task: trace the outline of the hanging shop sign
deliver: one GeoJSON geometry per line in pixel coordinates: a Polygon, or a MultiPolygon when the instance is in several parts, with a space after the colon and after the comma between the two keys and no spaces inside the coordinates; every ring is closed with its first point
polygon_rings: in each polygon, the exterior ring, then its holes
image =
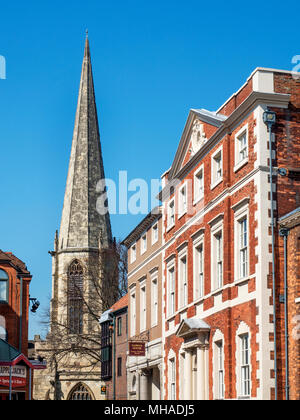
{"type": "Polygon", "coordinates": [[[129,342],[129,356],[145,356],[145,342],[137,341],[133,341],[129,342]]]}

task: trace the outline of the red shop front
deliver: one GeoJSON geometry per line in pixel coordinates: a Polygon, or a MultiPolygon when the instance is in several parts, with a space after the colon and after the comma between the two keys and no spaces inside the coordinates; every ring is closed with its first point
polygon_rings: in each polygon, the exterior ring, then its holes
{"type": "Polygon", "coordinates": [[[46,367],[41,364],[33,364],[21,353],[2,339],[0,339],[0,400],[31,400],[32,390],[32,377],[33,369],[43,369],[46,367]]]}

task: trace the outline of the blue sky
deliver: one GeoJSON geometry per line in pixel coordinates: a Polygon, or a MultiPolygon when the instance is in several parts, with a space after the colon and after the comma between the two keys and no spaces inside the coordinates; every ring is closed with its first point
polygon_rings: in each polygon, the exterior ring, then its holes
{"type": "MultiPolygon", "coordinates": [[[[1,162],[0,167],[0,249],[13,252],[26,263],[33,276],[30,294],[41,301],[41,311],[47,306],[51,292],[51,260],[47,250],[52,250],[55,230],[59,228],[78,91],[86,27],[89,33],[101,138],[106,176],[117,181],[119,170],[128,170],[128,179],[143,178],[148,181],[159,176],[171,165],[190,108],[203,108],[215,110],[242,85],[257,66],[293,70],[292,57],[300,53],[299,38],[299,1],[282,2],[276,1],[227,2],[171,1],[124,1],[105,2],[101,0],[71,1],[18,1],[2,3],[0,18],[0,55],[6,59],[6,80],[0,79],[1,162]]],[[[114,215],[112,219],[113,234],[122,240],[144,215],[114,215]]],[[[41,332],[38,314],[30,316],[30,337],[41,332]]]]}

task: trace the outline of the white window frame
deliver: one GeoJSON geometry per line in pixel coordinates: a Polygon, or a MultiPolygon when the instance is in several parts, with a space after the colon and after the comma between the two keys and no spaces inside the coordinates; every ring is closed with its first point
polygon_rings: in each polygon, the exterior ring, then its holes
{"type": "Polygon", "coordinates": [[[130,293],[130,315],[131,313],[130,320],[130,335],[131,337],[136,335],[137,331],[136,333],[136,290],[134,287],[130,293]]]}
{"type": "Polygon", "coordinates": [[[140,282],[140,332],[142,332],[146,330],[147,320],[147,298],[146,283],[146,279],[145,279],[141,281],[140,282]]]}
{"type": "Polygon", "coordinates": [[[173,351],[170,351],[169,357],[168,360],[168,378],[169,386],[168,399],[171,400],[176,400],[176,359],[175,355],[173,351]]]}
{"type": "Polygon", "coordinates": [[[201,299],[204,295],[204,258],[205,260],[204,251],[204,234],[201,234],[193,243],[193,279],[194,289],[193,300],[201,299]],[[199,261],[200,254],[199,249],[202,248],[201,254],[202,252],[201,263],[202,267],[200,267],[199,261]]]}
{"type": "Polygon", "coordinates": [[[187,250],[186,248],[178,254],[178,275],[179,279],[178,297],[179,309],[181,309],[187,306],[188,304],[188,265],[187,250]],[[183,272],[183,266],[182,261],[185,260],[185,269],[183,272]]]}
{"type": "Polygon", "coordinates": [[[194,174],[194,205],[200,201],[204,196],[204,165],[202,164],[197,170],[194,174]],[[201,181],[199,180],[199,176],[201,173],[201,181]]]}
{"type": "Polygon", "coordinates": [[[141,255],[143,255],[147,250],[147,232],[144,232],[141,236],[140,243],[141,251],[141,255]]]}
{"type": "Polygon", "coordinates": [[[168,317],[169,317],[175,314],[176,310],[176,276],[175,266],[174,262],[168,266],[167,269],[167,273],[168,279],[167,277],[168,283],[168,317]],[[171,279],[170,277],[170,273],[172,272],[173,274],[171,279]]]}
{"type": "Polygon", "coordinates": [[[234,262],[235,282],[240,280],[245,279],[249,276],[249,211],[248,204],[241,206],[237,206],[237,207],[234,213],[234,262]],[[246,236],[247,245],[241,246],[241,222],[246,220],[247,238],[246,236]],[[245,257],[247,266],[244,275],[241,275],[241,266],[242,262],[241,255],[242,250],[245,257]]]}
{"type": "Polygon", "coordinates": [[[178,219],[182,217],[183,215],[187,213],[187,209],[188,191],[187,182],[184,182],[182,186],[178,189],[178,219]],[[181,192],[184,191],[184,194],[181,192]]]}
{"type": "Polygon", "coordinates": [[[2,300],[0,295],[0,302],[3,303],[8,303],[9,299],[9,276],[7,272],[5,270],[1,269],[0,270],[1,274],[0,276],[1,288],[1,290],[3,285],[3,289],[4,293],[2,297],[4,298],[2,300]],[[4,295],[5,293],[5,297],[4,295]]]}
{"type": "Polygon", "coordinates": [[[222,400],[220,399],[224,399],[224,390],[225,386],[224,375],[224,348],[223,341],[221,340],[216,342],[215,341],[216,351],[216,360],[217,380],[217,399],[222,400]]]}
{"type": "Polygon", "coordinates": [[[244,322],[242,321],[239,326],[238,330],[236,332],[236,387],[237,397],[240,399],[247,399],[251,398],[252,383],[251,378],[252,371],[251,358],[251,335],[249,326],[244,322]],[[246,335],[248,338],[248,359],[246,364],[243,358],[245,352],[243,348],[243,340],[246,335]],[[248,381],[248,392],[244,392],[245,380],[243,376],[243,372],[247,372],[248,381]]]}
{"type": "Polygon", "coordinates": [[[239,336],[240,340],[240,349],[241,353],[240,357],[241,363],[240,367],[241,371],[241,396],[244,397],[250,397],[251,382],[250,373],[250,363],[249,356],[250,352],[249,345],[249,334],[244,334],[239,336]]]}
{"type": "Polygon", "coordinates": [[[238,170],[248,162],[248,146],[249,142],[248,129],[248,123],[245,125],[236,133],[235,138],[235,161],[234,172],[238,171],[238,170]],[[246,144],[241,150],[241,141],[244,137],[246,140],[246,144]],[[244,151],[245,155],[241,157],[241,151],[244,151]]]}
{"type": "Polygon", "coordinates": [[[132,263],[136,261],[136,249],[137,251],[136,243],[135,243],[131,246],[130,251],[130,262],[132,263]]]}
{"type": "Polygon", "coordinates": [[[212,154],[211,159],[211,189],[215,188],[217,185],[223,181],[223,147],[221,146],[212,154]],[[217,160],[218,154],[219,156],[220,154],[220,159],[218,159],[219,162],[220,160],[220,169],[217,160]],[[221,175],[217,176],[219,171],[221,171],[221,175]]]}
{"type": "Polygon", "coordinates": [[[219,289],[223,287],[224,283],[224,245],[223,224],[223,220],[220,222],[215,224],[211,229],[211,290],[214,291],[219,289]],[[222,235],[221,236],[221,251],[219,248],[218,236],[222,235]],[[219,275],[221,271],[221,276],[219,275]]]}
{"type": "Polygon", "coordinates": [[[168,211],[167,212],[167,229],[168,229],[172,228],[175,224],[175,200],[174,198],[168,202],[167,207],[168,211]]]}
{"type": "Polygon", "coordinates": [[[159,235],[159,226],[157,221],[152,227],[152,245],[153,245],[158,241],[159,235]]]}
{"type": "Polygon", "coordinates": [[[158,323],[158,276],[156,275],[151,277],[151,323],[151,327],[153,327],[157,325],[158,323]]]}
{"type": "Polygon", "coordinates": [[[213,340],[213,398],[219,400],[225,398],[225,365],[224,361],[225,351],[224,353],[225,343],[224,336],[220,330],[217,330],[214,335],[213,340]]]}

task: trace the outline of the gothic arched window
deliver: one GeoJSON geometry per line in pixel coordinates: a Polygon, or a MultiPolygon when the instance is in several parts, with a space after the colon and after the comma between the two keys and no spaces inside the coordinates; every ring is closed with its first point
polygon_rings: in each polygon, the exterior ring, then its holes
{"type": "Polygon", "coordinates": [[[93,398],[86,386],[81,383],[79,383],[71,392],[71,393],[68,399],[71,400],[93,400],[93,398]]]}
{"type": "Polygon", "coordinates": [[[76,260],[72,262],[69,268],[68,275],[68,322],[69,332],[72,334],[82,334],[83,318],[83,271],[82,267],[79,262],[76,260]]]}

